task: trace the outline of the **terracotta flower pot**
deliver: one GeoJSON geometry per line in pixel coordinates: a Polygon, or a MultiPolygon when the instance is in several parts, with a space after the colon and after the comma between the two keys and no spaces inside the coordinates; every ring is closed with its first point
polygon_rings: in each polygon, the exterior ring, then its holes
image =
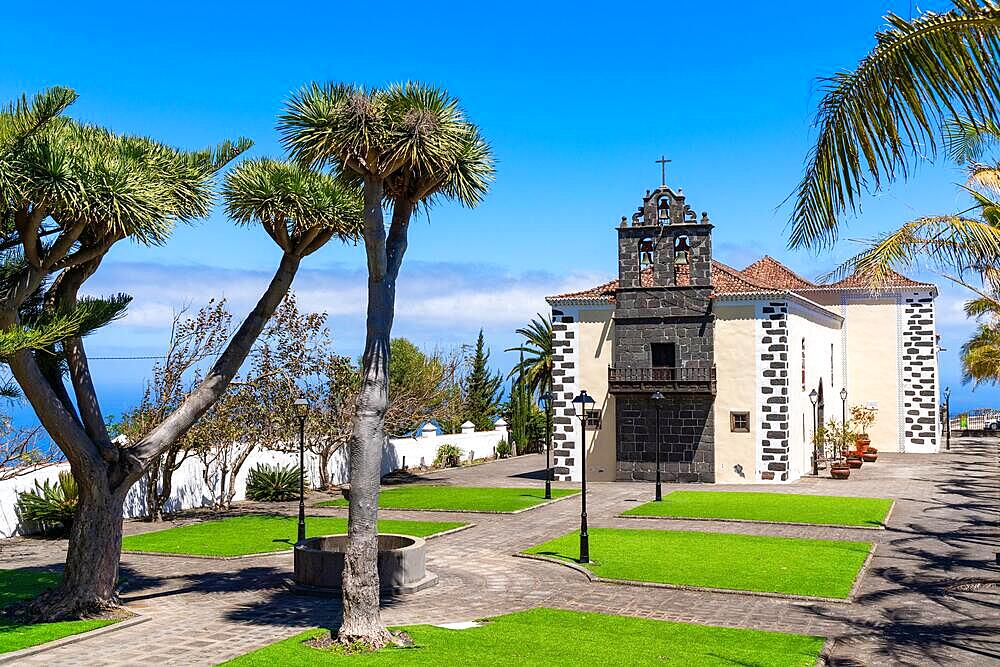
{"type": "Polygon", "coordinates": [[[847,464],[841,463],[836,463],[831,465],[830,471],[832,479],[848,479],[850,475],[850,468],[847,464]]]}
{"type": "Polygon", "coordinates": [[[848,466],[852,469],[856,469],[861,468],[863,464],[863,460],[860,458],[848,458],[847,462],[848,466]]]}
{"type": "Polygon", "coordinates": [[[862,457],[863,462],[869,463],[877,461],[878,457],[877,453],[874,453],[869,450],[869,451],[863,454],[862,457]]]}
{"type": "Polygon", "coordinates": [[[870,446],[870,439],[867,435],[863,434],[859,434],[855,436],[856,449],[862,453],[868,450],[870,446]]]}

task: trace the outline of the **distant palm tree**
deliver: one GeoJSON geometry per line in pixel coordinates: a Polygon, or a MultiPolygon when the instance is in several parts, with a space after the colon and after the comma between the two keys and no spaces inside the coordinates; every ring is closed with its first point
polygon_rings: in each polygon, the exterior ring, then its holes
{"type": "Polygon", "coordinates": [[[521,377],[530,394],[534,395],[551,389],[551,375],[553,367],[552,328],[551,319],[538,313],[537,318],[532,320],[528,326],[517,329],[515,333],[524,337],[525,341],[523,345],[507,349],[506,352],[518,352],[523,353],[520,362],[513,367],[508,376],[510,378],[517,376],[521,377]]]}
{"type": "Polygon", "coordinates": [[[954,9],[945,13],[926,12],[908,21],[890,12],[886,17],[887,29],[876,34],[877,44],[854,71],[840,72],[825,80],[826,88],[817,116],[818,137],[807,162],[805,173],[794,196],[790,241],[791,247],[825,247],[837,241],[840,215],[856,210],[862,190],[877,190],[900,173],[905,180],[915,161],[935,154],[938,134],[944,122],[956,122],[964,117],[995,125],[1000,123],[1000,5],[994,0],[954,0],[954,9]]]}
{"type": "Polygon", "coordinates": [[[963,382],[1000,384],[1000,306],[996,301],[981,298],[966,303],[965,310],[967,315],[979,318],[989,318],[987,322],[981,323],[976,332],[962,347],[963,382]]]}

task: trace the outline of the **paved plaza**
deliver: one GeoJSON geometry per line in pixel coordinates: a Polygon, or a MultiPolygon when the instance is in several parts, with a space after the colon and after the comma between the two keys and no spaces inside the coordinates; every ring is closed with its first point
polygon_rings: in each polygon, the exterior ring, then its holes
{"type": "MultiPolygon", "coordinates": [[[[383,615],[388,624],[436,623],[468,620],[538,606],[603,612],[698,623],[829,636],[829,664],[975,665],[1000,663],[1000,572],[995,559],[1000,547],[996,521],[1000,515],[998,439],[953,440],[952,451],[933,455],[880,454],[880,461],[853,472],[848,482],[810,478],[785,486],[754,488],[782,492],[891,497],[897,500],[885,531],[722,522],[616,518],[620,512],[652,498],[651,483],[599,483],[588,486],[590,526],[678,529],[837,539],[859,539],[877,542],[876,553],[854,602],[846,604],[593,583],[568,567],[512,557],[513,553],[579,527],[579,500],[572,498],[516,515],[381,511],[383,518],[459,520],[477,524],[472,528],[428,542],[428,568],[440,576],[439,585],[415,594],[385,600],[383,615]]],[[[338,623],[338,600],[294,595],[285,588],[292,564],[291,552],[277,555],[227,561],[177,557],[123,555],[124,603],[151,621],[32,656],[22,663],[54,665],[214,664],[314,626],[338,623]]],[[[438,482],[468,485],[533,486],[541,484],[544,458],[538,455],[427,475],[438,482]]],[[[4,542],[0,558],[3,567],[60,567],[66,550],[62,540],[20,538],[4,542]]],[[[129,522],[128,533],[160,529],[165,525],[129,522]]],[[[343,509],[313,508],[312,514],[346,515],[343,509]]],[[[294,514],[295,503],[280,505],[281,511],[294,514]]],[[[698,487],[667,484],[665,491],[698,487]]],[[[711,490],[749,490],[718,485],[711,490]]],[[[260,510],[263,506],[246,504],[240,509],[260,510]]]]}

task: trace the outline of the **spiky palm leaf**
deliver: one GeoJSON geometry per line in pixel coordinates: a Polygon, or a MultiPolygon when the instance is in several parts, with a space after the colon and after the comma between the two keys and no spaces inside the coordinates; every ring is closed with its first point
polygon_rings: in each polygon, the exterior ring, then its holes
{"type": "Polygon", "coordinates": [[[102,128],[57,117],[27,139],[10,164],[16,176],[16,189],[2,192],[17,208],[30,205],[42,206],[61,227],[82,221],[88,224],[88,233],[95,238],[130,238],[143,244],[163,244],[177,222],[189,222],[207,215],[213,202],[213,182],[215,175],[223,165],[251,145],[247,139],[225,143],[215,148],[196,151],[182,151],[147,138],[116,134],[102,128]]]}
{"type": "Polygon", "coordinates": [[[279,127],[284,145],[293,159],[317,167],[330,166],[347,176],[378,179],[384,182],[386,198],[396,201],[403,200],[427,204],[439,197],[454,199],[467,206],[477,206],[489,187],[494,171],[491,149],[476,127],[466,120],[457,100],[441,89],[413,82],[372,89],[344,84],[311,84],[293,95],[279,119],[279,127]]]}
{"type": "Polygon", "coordinates": [[[861,192],[870,187],[876,190],[900,173],[905,180],[913,160],[936,152],[937,134],[943,122],[969,116],[1000,124],[1000,109],[995,101],[1000,97],[1000,6],[993,0],[955,0],[955,8],[943,14],[927,12],[909,21],[891,13],[886,16],[887,29],[877,34],[877,46],[851,72],[841,72],[826,80],[826,88],[817,116],[818,136],[807,162],[805,173],[794,195],[790,246],[825,246],[837,241],[839,215],[857,209],[861,192]]]}
{"type": "Polygon", "coordinates": [[[508,377],[521,376],[530,393],[534,394],[548,390],[553,366],[552,327],[550,318],[537,313],[537,318],[533,319],[527,327],[518,328],[515,332],[526,340],[522,346],[507,349],[506,352],[519,352],[524,355],[516,365],[511,370],[508,377]]]}
{"type": "Polygon", "coordinates": [[[343,240],[356,239],[360,231],[362,216],[362,202],[359,190],[334,177],[299,164],[265,159],[245,160],[225,176],[223,190],[226,212],[237,222],[243,224],[261,223],[269,233],[280,238],[282,231],[290,238],[299,237],[309,229],[317,227],[331,230],[343,240]]]}

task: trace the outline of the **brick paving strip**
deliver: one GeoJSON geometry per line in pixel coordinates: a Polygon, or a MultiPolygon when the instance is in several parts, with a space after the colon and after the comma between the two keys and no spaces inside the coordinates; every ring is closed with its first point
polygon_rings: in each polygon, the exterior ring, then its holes
{"type": "MultiPolygon", "coordinates": [[[[997,530],[999,473],[997,439],[952,439],[952,451],[934,455],[905,455],[880,452],[879,463],[865,466],[843,482],[818,477],[775,488],[775,492],[895,498],[897,504],[885,530],[866,532],[866,539],[879,545],[851,604],[593,583],[567,567],[513,557],[509,555],[577,528],[580,504],[561,502],[539,508],[528,516],[482,515],[474,528],[435,539],[428,551],[428,568],[440,576],[438,585],[415,594],[385,599],[382,618],[391,625],[460,622],[541,606],[733,627],[827,636],[824,656],[837,665],[882,664],[996,664],[1000,655],[1000,577],[994,555],[1000,548],[997,530]]],[[[123,554],[124,601],[152,621],[110,632],[24,658],[18,664],[35,665],[211,665],[316,626],[335,627],[340,615],[339,600],[292,595],[283,586],[291,570],[291,551],[230,562],[123,554]]],[[[495,463],[434,472],[423,476],[430,481],[476,486],[542,486],[543,456],[524,456],[495,463]]],[[[671,520],[655,526],[659,528],[824,539],[857,539],[857,528],[671,520]]],[[[651,483],[592,483],[587,492],[591,527],[635,527],[635,522],[617,516],[637,498],[652,498],[651,483]]],[[[0,567],[60,567],[65,555],[65,540],[16,539],[0,545],[0,567]]],[[[270,505],[248,504],[240,510],[295,513],[295,504],[270,505]]],[[[381,517],[406,519],[427,518],[427,512],[382,510],[381,517]]],[[[126,523],[129,535],[180,524],[126,523]]],[[[711,490],[748,490],[746,486],[718,486],[711,490]]],[[[452,513],[458,522],[468,515],[452,513]]],[[[691,487],[665,485],[671,490],[691,487]]]]}
{"type": "Polygon", "coordinates": [[[892,509],[895,505],[894,501],[881,526],[871,526],[801,522],[750,519],[738,519],[703,517],[663,516],[639,515],[626,515],[622,513],[618,514],[615,518],[646,520],[682,521],[701,521],[723,523],[742,523],[799,526],[808,526],[828,528],[843,528],[855,530],[885,530],[892,509]]]}

